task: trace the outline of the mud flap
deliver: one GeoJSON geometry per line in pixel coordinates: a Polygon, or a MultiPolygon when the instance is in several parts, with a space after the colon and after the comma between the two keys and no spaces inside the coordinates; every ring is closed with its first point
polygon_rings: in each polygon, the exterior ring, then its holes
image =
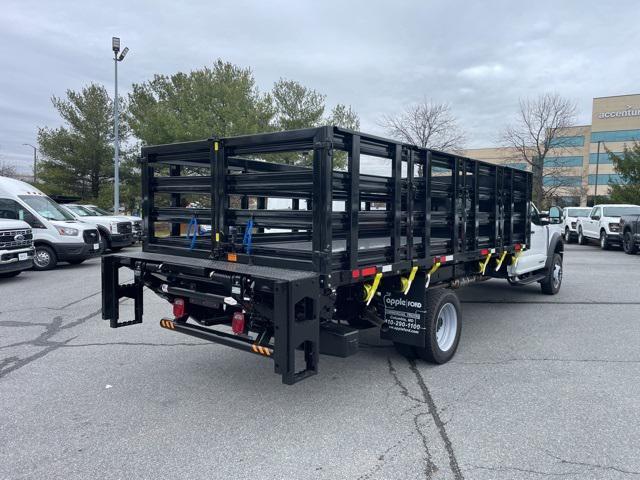
{"type": "Polygon", "coordinates": [[[417,273],[407,294],[400,290],[388,289],[383,285],[381,295],[384,307],[383,322],[380,332],[381,338],[398,343],[423,347],[426,343],[426,291],[427,274],[423,271],[417,273]]]}

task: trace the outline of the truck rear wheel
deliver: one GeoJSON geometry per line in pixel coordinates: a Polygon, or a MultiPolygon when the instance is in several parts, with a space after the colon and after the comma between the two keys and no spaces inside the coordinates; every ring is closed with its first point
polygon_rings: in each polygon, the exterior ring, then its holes
{"type": "Polygon", "coordinates": [[[448,362],[454,355],[459,342],[461,329],[461,308],[457,295],[450,290],[444,289],[434,289],[427,292],[426,324],[427,332],[426,344],[424,348],[414,347],[417,354],[420,358],[429,362],[440,364],[448,362]]]}
{"type": "Polygon", "coordinates": [[[398,343],[394,343],[396,351],[409,359],[420,358],[431,363],[442,364],[448,362],[456,352],[459,342],[461,330],[461,309],[457,295],[450,290],[444,289],[432,289],[427,292],[426,325],[426,347],[421,347],[398,343]]]}
{"type": "Polygon", "coordinates": [[[546,277],[540,282],[542,293],[550,295],[554,295],[558,293],[561,287],[563,272],[563,257],[558,253],[554,253],[553,256],[552,262],[546,277]]]}

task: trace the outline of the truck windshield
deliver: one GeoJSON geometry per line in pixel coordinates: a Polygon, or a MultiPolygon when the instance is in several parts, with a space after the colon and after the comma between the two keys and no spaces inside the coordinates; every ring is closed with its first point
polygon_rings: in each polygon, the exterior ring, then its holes
{"type": "Polygon", "coordinates": [[[568,211],[567,216],[572,217],[586,217],[588,216],[591,209],[587,208],[586,209],[578,208],[569,208],[568,211]]]}
{"type": "Polygon", "coordinates": [[[98,215],[103,216],[111,216],[112,214],[105,210],[99,207],[95,206],[87,206],[83,207],[93,212],[98,215]]]}
{"type": "Polygon", "coordinates": [[[78,205],[66,205],[67,208],[79,216],[85,217],[86,216],[94,216],[95,214],[85,207],[78,205]]]}
{"type": "Polygon", "coordinates": [[[18,197],[22,200],[40,215],[48,220],[57,220],[61,221],[70,220],[74,220],[74,217],[69,213],[65,211],[56,203],[48,197],[41,195],[21,195],[18,197]]]}
{"type": "Polygon", "coordinates": [[[604,207],[604,216],[609,217],[615,217],[627,215],[640,215],[640,206],[629,206],[625,207],[604,207]]]}

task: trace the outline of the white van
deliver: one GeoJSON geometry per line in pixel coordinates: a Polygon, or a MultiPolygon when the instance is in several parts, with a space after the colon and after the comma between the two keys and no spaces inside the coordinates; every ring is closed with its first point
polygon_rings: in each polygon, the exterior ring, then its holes
{"type": "Polygon", "coordinates": [[[89,258],[100,254],[100,246],[99,233],[95,226],[79,222],[70,214],[38,189],[24,182],[0,176],[0,218],[6,218],[25,221],[31,226],[35,248],[35,254],[33,260],[33,268],[37,270],[46,270],[54,268],[58,261],[64,261],[74,264],[78,264],[89,258]]]}

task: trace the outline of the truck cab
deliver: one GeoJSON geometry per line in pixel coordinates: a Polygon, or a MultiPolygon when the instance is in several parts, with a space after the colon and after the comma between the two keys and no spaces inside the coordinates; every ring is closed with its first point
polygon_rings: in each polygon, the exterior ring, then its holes
{"type": "Polygon", "coordinates": [[[118,251],[123,248],[132,245],[134,241],[132,229],[132,223],[127,217],[96,214],[97,213],[84,205],[74,204],[65,204],[64,207],[79,221],[90,223],[95,225],[99,231],[102,245],[105,250],[118,251]]]}
{"type": "Polygon", "coordinates": [[[600,204],[593,207],[588,217],[580,218],[577,225],[578,231],[578,243],[584,245],[591,241],[598,240],[602,250],[609,249],[612,245],[622,245],[622,237],[620,229],[620,218],[625,215],[629,215],[640,212],[640,206],[625,204],[600,204]]]}
{"type": "Polygon", "coordinates": [[[0,217],[25,221],[32,229],[35,252],[33,260],[33,269],[38,270],[48,270],[54,268],[60,260],[74,264],[78,264],[89,258],[100,254],[99,235],[96,227],[77,221],[74,217],[41,191],[25,182],[0,176],[0,217]]]}
{"type": "Polygon", "coordinates": [[[0,217],[0,278],[5,278],[17,276],[21,271],[32,268],[34,252],[32,229],[26,222],[19,220],[8,219],[0,217]]]}
{"type": "Polygon", "coordinates": [[[541,213],[534,204],[531,204],[531,237],[530,248],[524,250],[508,268],[508,280],[511,285],[522,285],[536,282],[540,283],[542,292],[548,294],[556,294],[560,289],[562,281],[564,248],[562,240],[562,211],[557,207],[552,207],[548,213],[541,213]]]}

